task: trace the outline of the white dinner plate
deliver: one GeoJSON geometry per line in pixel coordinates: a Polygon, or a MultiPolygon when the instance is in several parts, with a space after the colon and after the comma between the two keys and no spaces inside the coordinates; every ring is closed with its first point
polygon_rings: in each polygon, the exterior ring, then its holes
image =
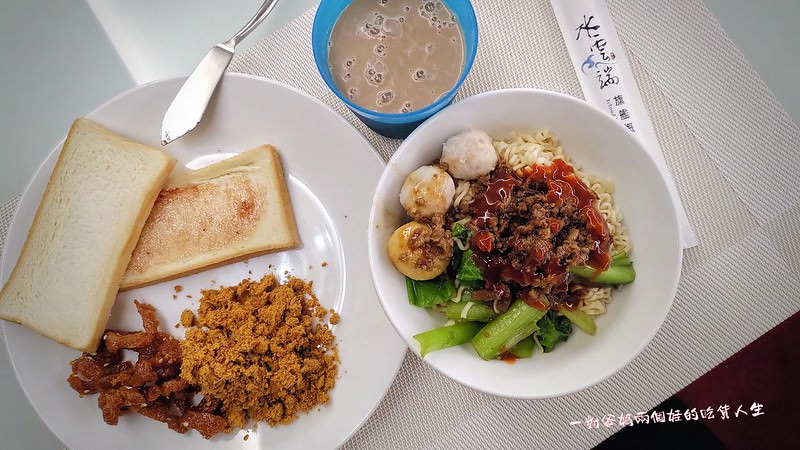
{"type": "MultiPolygon", "coordinates": [[[[184,329],[175,327],[184,308],[196,310],[202,289],[233,285],[245,278],[257,279],[271,271],[281,278],[288,274],[313,281],[313,287],[322,304],[341,313],[341,322],[334,327],[340,355],[339,375],[329,402],[310,411],[291,424],[273,427],[262,424],[253,429],[221,434],[207,442],[195,430],[180,435],[161,423],[131,413],[122,416],[117,427],[104,424],[95,395],[81,398],[67,384],[71,361],[81,354],[15,324],[4,322],[5,339],[17,376],[30,402],[54,434],[73,450],[103,448],[123,449],[160,448],[180,449],[297,448],[334,448],[344,442],[369,417],[389,388],[405,355],[405,346],[383,315],[370,280],[365,240],[370,202],[384,165],[369,143],[348,123],[322,103],[297,90],[269,80],[237,74],[226,74],[199,128],[163,149],[193,169],[263,144],[273,144],[280,152],[302,244],[298,249],[256,257],[175,280],[118,294],[108,327],[133,330],[142,328],[133,303],[134,298],[156,306],[162,330],[182,339],[184,329]],[[178,284],[184,289],[176,294],[178,284]]],[[[100,106],[86,117],[105,127],[143,143],[159,148],[160,123],[167,106],[183,82],[183,78],[160,81],[137,87],[100,106]]],[[[60,143],[42,164],[27,187],[11,226],[0,270],[0,278],[5,282],[16,262],[60,150],[60,143]]]]}

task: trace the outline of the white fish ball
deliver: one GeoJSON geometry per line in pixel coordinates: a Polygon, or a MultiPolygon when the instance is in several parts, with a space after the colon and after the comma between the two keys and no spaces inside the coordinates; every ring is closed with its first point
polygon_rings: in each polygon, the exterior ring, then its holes
{"type": "Polygon", "coordinates": [[[443,147],[441,162],[446,164],[448,172],[457,179],[471,180],[490,173],[496,166],[499,159],[492,143],[492,138],[484,131],[475,129],[462,132],[448,138],[443,147]]]}
{"type": "Polygon", "coordinates": [[[436,214],[445,214],[452,205],[455,192],[455,185],[451,176],[439,167],[429,165],[418,168],[407,177],[402,186],[400,193],[400,202],[410,216],[416,220],[426,217],[430,217],[436,214]]]}

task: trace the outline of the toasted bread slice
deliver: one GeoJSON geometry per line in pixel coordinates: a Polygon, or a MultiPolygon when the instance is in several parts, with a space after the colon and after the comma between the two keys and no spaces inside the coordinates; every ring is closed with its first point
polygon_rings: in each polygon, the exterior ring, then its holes
{"type": "Polygon", "coordinates": [[[95,352],[105,327],[121,280],[141,231],[158,194],[175,164],[175,160],[161,151],[117,135],[85,119],[77,119],[72,126],[51,176],[20,256],[8,281],[0,292],[0,318],[16,322],[64,345],[85,352],[95,352]]]}
{"type": "Polygon", "coordinates": [[[279,154],[273,146],[264,145],[209,166],[193,171],[177,172],[171,176],[158,198],[141,235],[121,284],[121,289],[126,290],[194,273],[201,270],[264,253],[296,247],[300,243],[279,154]]]}

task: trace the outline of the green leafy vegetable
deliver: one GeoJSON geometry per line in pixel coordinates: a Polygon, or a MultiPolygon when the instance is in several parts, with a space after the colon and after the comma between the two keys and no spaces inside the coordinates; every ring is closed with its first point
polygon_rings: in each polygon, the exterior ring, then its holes
{"type": "Polygon", "coordinates": [[[469,228],[460,222],[455,222],[451,229],[451,234],[453,238],[464,240],[471,238],[471,232],[469,228]]]}
{"type": "Polygon", "coordinates": [[[456,276],[457,279],[464,284],[471,287],[476,287],[484,280],[479,268],[475,263],[472,258],[473,253],[471,249],[467,249],[461,254],[456,276]]]}
{"type": "Polygon", "coordinates": [[[413,336],[413,338],[419,342],[421,347],[421,354],[423,357],[428,353],[450,347],[462,344],[470,341],[481,328],[482,324],[473,322],[460,322],[454,324],[433,329],[413,336]]]}
{"type": "Polygon", "coordinates": [[[480,322],[488,322],[497,316],[490,305],[481,302],[463,301],[459,303],[449,302],[446,307],[445,314],[449,320],[464,320],[480,322]]]}
{"type": "Polygon", "coordinates": [[[544,311],[531,307],[521,300],[515,300],[506,311],[484,326],[471,342],[479,356],[485,360],[495,359],[502,353],[508,350],[538,329],[537,322],[545,315],[544,311]]]}
{"type": "Polygon", "coordinates": [[[518,358],[528,358],[532,356],[535,350],[536,344],[533,336],[528,336],[520,341],[509,350],[509,354],[510,353],[518,358]]]}
{"type": "Polygon", "coordinates": [[[558,314],[553,310],[549,310],[537,323],[539,329],[535,334],[537,341],[541,346],[545,353],[552,351],[556,344],[567,340],[572,331],[572,322],[567,318],[558,314]]]}
{"type": "Polygon", "coordinates": [[[596,284],[603,285],[615,285],[628,284],[633,282],[635,278],[635,272],[633,268],[633,264],[625,252],[620,252],[611,259],[609,266],[606,270],[598,274],[596,269],[589,266],[576,266],[569,269],[570,273],[582,280],[596,284]]]}
{"type": "Polygon", "coordinates": [[[619,252],[612,256],[610,263],[613,265],[630,265],[632,264],[627,253],[623,251],[624,252],[619,252]]]}
{"type": "Polygon", "coordinates": [[[420,307],[427,308],[443,303],[455,295],[456,289],[453,281],[442,277],[438,277],[434,279],[425,281],[412,280],[411,278],[406,277],[406,286],[410,304],[420,307]]]}
{"type": "Polygon", "coordinates": [[[591,316],[583,311],[577,309],[573,310],[565,309],[560,309],[559,312],[577,326],[589,335],[595,335],[596,331],[596,324],[591,316]]]}
{"type": "MultiPolygon", "coordinates": [[[[471,249],[461,250],[456,244],[452,265],[453,270],[455,273],[455,278],[459,281],[461,285],[472,288],[482,287],[483,277],[478,267],[474,262],[472,257],[473,253],[471,249]]],[[[472,235],[472,230],[461,222],[455,222],[451,228],[451,232],[453,239],[459,241],[463,244],[467,244],[472,235]]]]}

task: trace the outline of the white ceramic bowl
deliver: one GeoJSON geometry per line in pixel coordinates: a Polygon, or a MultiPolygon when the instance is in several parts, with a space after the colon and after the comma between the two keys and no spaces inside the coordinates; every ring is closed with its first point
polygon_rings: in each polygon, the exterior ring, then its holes
{"type": "Polygon", "coordinates": [[[400,204],[398,196],[403,180],[411,171],[438,158],[444,141],[450,136],[470,128],[481,128],[497,139],[507,136],[513,131],[533,132],[546,127],[560,138],[565,152],[586,172],[612,179],[615,185],[615,202],[629,230],[633,245],[632,258],[637,275],[636,281],[615,292],[607,313],[598,318],[596,336],[589,336],[577,328],[567,341],[548,354],[537,352],[532,358],[519,360],[512,364],[500,361],[483,361],[468,344],[428,354],[423,360],[446,376],[469,387],[494,395],[517,398],[545,398],[581,390],[608,377],[633,359],[651,339],[663,322],[675,295],[681,267],[681,251],[676,214],[665,183],[654,162],[630,132],[619,122],[582,101],[562,94],[530,89],[514,89],[483,93],[456,103],[428,120],[404,141],[388,164],[379,182],[372,206],[368,236],[369,257],[374,284],[385,312],[395,328],[411,349],[419,355],[419,347],[412,335],[443,325],[443,314],[412,306],[408,303],[403,276],[395,270],[385,251],[386,243],[393,230],[408,220],[400,204]]]}

